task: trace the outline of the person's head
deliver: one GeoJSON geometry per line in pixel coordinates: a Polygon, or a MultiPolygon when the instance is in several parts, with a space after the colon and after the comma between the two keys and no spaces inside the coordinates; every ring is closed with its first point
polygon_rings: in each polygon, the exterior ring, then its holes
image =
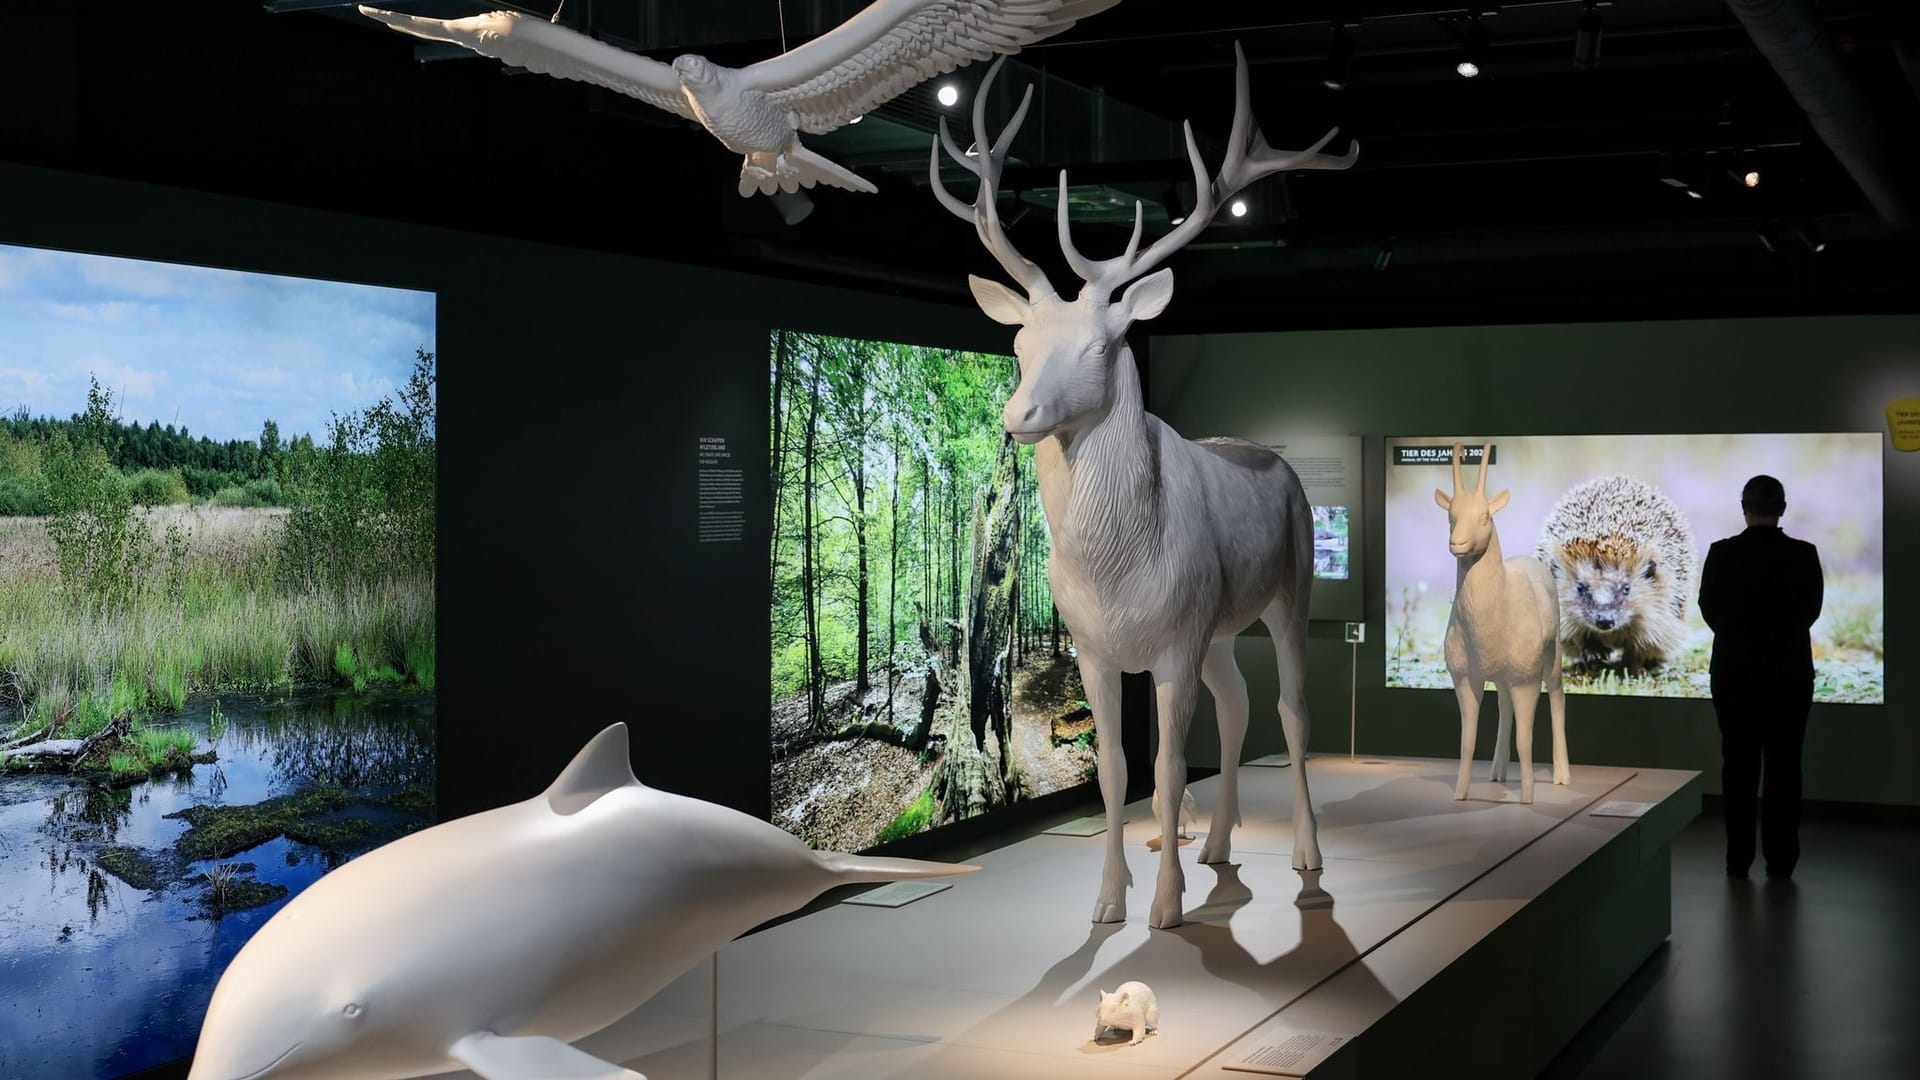
{"type": "Polygon", "coordinates": [[[1775,525],[1784,512],[1786,503],[1783,484],[1777,479],[1765,474],[1752,477],[1742,489],[1741,505],[1749,525],[1775,525]]]}

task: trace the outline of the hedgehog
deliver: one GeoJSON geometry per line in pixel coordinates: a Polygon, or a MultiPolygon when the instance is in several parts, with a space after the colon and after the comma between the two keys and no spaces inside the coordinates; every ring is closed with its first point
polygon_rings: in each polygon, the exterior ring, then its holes
{"type": "Polygon", "coordinates": [[[1615,475],[1586,481],[1563,493],[1548,516],[1535,553],[1551,570],[1560,596],[1560,635],[1565,657],[1578,669],[1615,668],[1633,675],[1659,669],[1683,647],[1687,637],[1685,613],[1692,594],[1695,551],[1691,528],[1678,507],[1656,488],[1630,477],[1615,475]]]}

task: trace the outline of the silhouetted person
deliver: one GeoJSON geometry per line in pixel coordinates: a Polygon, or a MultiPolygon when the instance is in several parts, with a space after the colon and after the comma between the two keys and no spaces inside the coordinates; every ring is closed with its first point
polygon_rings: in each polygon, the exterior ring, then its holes
{"type": "Polygon", "coordinates": [[[1741,503],[1748,527],[1740,534],[1712,544],[1701,574],[1698,605],[1714,635],[1711,665],[1711,691],[1722,739],[1728,875],[1745,878],[1754,857],[1756,802],[1764,771],[1765,799],[1759,801],[1760,844],[1769,877],[1789,878],[1798,859],[1802,745],[1814,686],[1809,628],[1822,610],[1823,576],[1815,545],[1785,536],[1778,524],[1786,506],[1783,485],[1775,478],[1763,475],[1752,478],[1743,489],[1741,503]]]}

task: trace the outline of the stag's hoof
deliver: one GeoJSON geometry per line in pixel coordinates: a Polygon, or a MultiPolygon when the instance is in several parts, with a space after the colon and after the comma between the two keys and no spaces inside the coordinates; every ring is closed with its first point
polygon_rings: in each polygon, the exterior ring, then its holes
{"type": "Polygon", "coordinates": [[[1570,784],[1571,777],[1570,768],[1565,767],[1555,768],[1553,779],[1554,785],[1565,786],[1570,784]]]}
{"type": "Polygon", "coordinates": [[[1291,861],[1291,868],[1297,871],[1308,871],[1319,870],[1323,868],[1323,859],[1316,842],[1304,846],[1296,844],[1291,861]]]}
{"type": "Polygon", "coordinates": [[[1532,804],[1534,800],[1533,795],[1533,787],[1531,783],[1522,785],[1520,801],[1523,804],[1532,804]]]}
{"type": "Polygon", "coordinates": [[[1468,794],[1468,785],[1462,784],[1457,786],[1453,797],[1456,801],[1465,800],[1468,794]]]}
{"type": "Polygon", "coordinates": [[[1490,772],[1490,780],[1493,782],[1504,782],[1508,779],[1507,769],[1503,766],[1496,765],[1490,772]]]}
{"type": "Polygon", "coordinates": [[[1230,862],[1231,848],[1230,836],[1227,832],[1218,830],[1209,833],[1206,843],[1203,845],[1199,860],[1202,864],[1220,864],[1230,862]]]}
{"type": "Polygon", "coordinates": [[[1103,898],[1096,903],[1092,917],[1092,922],[1096,924],[1117,923],[1126,922],[1126,908],[1124,898],[1117,900],[1108,900],[1103,898]]]}
{"type": "Polygon", "coordinates": [[[1151,909],[1149,919],[1149,926],[1156,929],[1173,929],[1183,924],[1183,914],[1180,897],[1176,895],[1171,900],[1156,897],[1151,909]]]}

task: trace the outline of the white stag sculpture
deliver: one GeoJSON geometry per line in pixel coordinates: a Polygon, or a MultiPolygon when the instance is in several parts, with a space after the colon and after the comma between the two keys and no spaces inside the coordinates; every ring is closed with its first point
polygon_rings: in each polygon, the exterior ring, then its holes
{"type": "Polygon", "coordinates": [[[1452,456],[1453,495],[1435,489],[1436,503],[1449,514],[1449,548],[1457,561],[1456,587],[1444,643],[1446,664],[1457,694],[1461,721],[1461,752],[1455,799],[1467,797],[1481,699],[1486,681],[1495,683],[1499,714],[1490,779],[1505,782],[1509,755],[1508,740],[1517,723],[1522,803],[1531,803],[1533,796],[1532,744],[1533,721],[1543,682],[1550,696],[1554,784],[1571,782],[1565,736],[1565,697],[1562,683],[1558,596],[1548,568],[1538,558],[1522,556],[1504,560],[1492,516],[1507,505],[1511,493],[1504,490],[1490,500],[1486,496],[1489,447],[1483,446],[1476,490],[1465,491],[1461,473],[1462,447],[1455,443],[1452,456]]]}
{"type": "MultiPolygon", "coordinates": [[[[1312,566],[1311,515],[1295,472],[1270,450],[1232,438],[1187,441],[1143,408],[1141,386],[1125,333],[1135,321],[1157,316],[1172,298],[1171,270],[1152,270],[1200,233],[1230,196],[1260,177],[1289,169],[1342,169],[1356,158],[1319,154],[1334,131],[1303,152],[1274,152],[1250,120],[1246,60],[1236,44],[1236,106],[1225,163],[1211,183],[1189,125],[1185,137],[1196,180],[1196,206],[1174,230],[1142,251],[1140,207],[1125,254],[1104,261],[1084,258],[1069,238],[1066,173],[1061,174],[1057,225],[1062,253],[1085,285],[1072,300],[1057,295],[1042,270],[1015,250],[996,212],[1001,167],[1033,96],[1031,87],[998,141],[987,138],[983,107],[999,64],[989,71],[973,103],[974,157],[961,150],[942,123],[931,166],[933,189],[943,206],[974,225],[982,242],[1027,295],[975,276],[968,281],[987,316],[1020,329],[1015,339],[1021,383],[1003,410],[1004,427],[1020,443],[1035,444],[1039,490],[1052,535],[1050,580],[1056,604],[1073,637],[1098,739],[1098,776],[1108,824],[1104,875],[1093,914],[1094,922],[1124,921],[1128,872],[1120,836],[1126,767],[1120,737],[1122,672],[1149,670],[1156,685],[1160,735],[1155,787],[1179,793],[1187,781],[1184,745],[1199,683],[1215,698],[1223,776],[1201,862],[1225,863],[1239,814],[1236,770],[1249,715],[1246,685],[1234,661],[1233,638],[1258,617],[1271,629],[1278,659],[1281,719],[1293,763],[1294,868],[1311,869],[1322,865],[1304,765],[1308,731],[1303,654],[1312,566]],[[940,147],[981,181],[972,206],[951,195],[940,182],[940,147]]],[[[1178,797],[1160,805],[1161,866],[1149,921],[1154,928],[1180,925],[1184,884],[1177,840],[1178,797]]]]}

